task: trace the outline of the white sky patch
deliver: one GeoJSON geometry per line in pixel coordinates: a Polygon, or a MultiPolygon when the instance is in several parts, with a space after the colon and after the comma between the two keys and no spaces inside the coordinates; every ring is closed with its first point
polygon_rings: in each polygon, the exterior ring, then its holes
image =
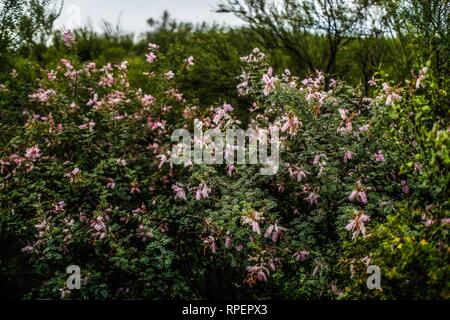
{"type": "Polygon", "coordinates": [[[197,23],[206,22],[211,23],[215,22],[234,26],[242,24],[242,21],[237,18],[232,14],[216,13],[213,10],[218,8],[219,0],[130,0],[126,1],[110,0],[65,0],[61,17],[58,18],[55,25],[56,28],[74,28],[91,24],[96,31],[101,31],[102,21],[105,20],[115,25],[120,19],[121,28],[125,31],[134,33],[138,35],[150,29],[146,22],[148,18],[159,18],[162,14],[164,10],[168,10],[172,17],[179,21],[197,23]]]}

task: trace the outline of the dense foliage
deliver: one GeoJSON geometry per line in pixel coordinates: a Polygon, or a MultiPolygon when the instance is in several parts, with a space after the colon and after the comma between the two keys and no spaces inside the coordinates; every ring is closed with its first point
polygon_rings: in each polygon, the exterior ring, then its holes
{"type": "MultiPolygon", "coordinates": [[[[337,60],[327,74],[317,70],[306,73],[283,47],[270,48],[270,56],[254,47],[262,43],[254,35],[277,37],[265,30],[198,27],[172,22],[166,15],[162,22],[148,21],[155,29],[136,45],[128,35],[101,35],[86,30],[55,32],[53,45],[39,49],[39,57],[10,52],[8,69],[0,77],[0,276],[2,297],[73,299],[156,299],[173,298],[394,299],[406,298],[445,299],[450,298],[448,230],[450,222],[448,199],[450,154],[448,76],[442,72],[448,65],[436,61],[435,50],[421,49],[421,38],[408,42],[410,69],[405,75],[389,76],[394,65],[364,73],[362,85],[338,74],[346,67],[337,60]],[[251,128],[258,139],[264,130],[280,130],[280,165],[275,175],[260,175],[260,164],[174,164],[172,131],[182,128],[194,132],[194,119],[200,120],[201,129],[251,128]],[[68,290],[66,269],[70,264],[81,267],[81,290],[68,290]],[[381,267],[381,289],[369,290],[366,284],[368,266],[381,267]]],[[[448,32],[432,42],[447,55],[448,32]]],[[[309,33],[303,36],[320,43],[321,36],[309,33]]],[[[401,40],[385,38],[376,43],[391,44],[401,40]]],[[[206,147],[208,140],[191,141],[206,147]]],[[[359,51],[350,46],[339,50],[359,51]]],[[[403,14],[402,19],[415,19],[403,14]]]]}

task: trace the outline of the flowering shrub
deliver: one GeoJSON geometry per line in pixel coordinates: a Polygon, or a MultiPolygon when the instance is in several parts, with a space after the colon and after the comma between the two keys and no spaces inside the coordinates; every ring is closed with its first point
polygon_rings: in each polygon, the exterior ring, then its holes
{"type": "MultiPolygon", "coordinates": [[[[143,88],[136,87],[128,81],[128,62],[98,66],[94,62],[81,65],[74,59],[63,59],[51,70],[44,71],[38,87],[29,93],[29,104],[23,111],[25,126],[0,151],[0,176],[2,229],[7,230],[2,241],[14,239],[10,254],[24,263],[30,282],[24,288],[27,298],[193,298],[218,297],[241,298],[269,297],[300,298],[344,296],[359,296],[359,283],[366,272],[355,267],[355,259],[362,254],[366,264],[385,255],[381,251],[371,256],[371,249],[390,242],[384,223],[390,225],[399,202],[404,211],[420,182],[415,177],[426,163],[414,163],[410,172],[403,171],[402,166],[411,155],[411,144],[400,146],[390,122],[406,93],[404,88],[381,84],[376,98],[363,97],[359,90],[332,79],[330,90],[325,90],[324,75],[319,71],[302,80],[285,71],[277,75],[258,49],[242,59],[243,69],[237,88],[238,95],[250,101],[245,119],[239,119],[230,103],[221,102],[211,107],[199,106],[187,100],[177,86],[177,76],[196,67],[195,57],[189,56],[169,68],[157,44],[150,44],[145,58],[148,68],[143,74],[147,83],[143,88]],[[280,128],[280,165],[275,176],[261,176],[257,165],[243,164],[206,165],[189,163],[175,166],[171,133],[177,128],[194,129],[194,119],[199,119],[201,128],[220,130],[247,125],[257,136],[264,129],[280,128]],[[78,264],[82,271],[82,290],[69,291],[66,287],[66,266],[78,264]]],[[[419,91],[426,81],[426,71],[421,71],[414,88],[419,91]]],[[[72,47],[76,37],[67,32],[63,40],[72,47]]],[[[447,217],[442,217],[440,230],[447,230],[447,217]]],[[[10,259],[11,275],[16,272],[15,259],[10,259]]],[[[446,245],[440,233],[432,236],[446,245]]],[[[192,141],[204,146],[208,141],[192,141]]],[[[387,269],[393,267],[385,260],[387,269]]]]}

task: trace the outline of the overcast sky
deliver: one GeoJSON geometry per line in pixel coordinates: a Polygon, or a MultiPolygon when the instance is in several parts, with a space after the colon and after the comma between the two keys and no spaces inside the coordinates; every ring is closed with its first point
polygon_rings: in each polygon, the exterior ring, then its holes
{"type": "Polygon", "coordinates": [[[180,21],[191,22],[201,22],[203,21],[225,23],[229,25],[234,25],[242,23],[238,19],[231,14],[220,14],[213,12],[220,0],[112,0],[64,0],[64,4],[62,15],[56,22],[56,27],[60,28],[64,26],[71,28],[87,24],[90,18],[96,30],[100,30],[99,28],[102,20],[106,20],[115,24],[118,20],[120,15],[121,26],[124,30],[133,32],[139,34],[149,29],[145,21],[151,17],[160,17],[163,11],[167,9],[173,17],[180,21]]]}

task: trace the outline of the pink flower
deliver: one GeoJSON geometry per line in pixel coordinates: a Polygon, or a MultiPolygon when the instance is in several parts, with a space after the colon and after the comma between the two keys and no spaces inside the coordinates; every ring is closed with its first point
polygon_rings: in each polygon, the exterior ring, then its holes
{"type": "Polygon", "coordinates": [[[345,228],[349,231],[353,231],[352,239],[354,240],[360,234],[362,234],[365,238],[366,232],[365,223],[370,220],[369,216],[368,216],[361,212],[359,212],[354,219],[351,219],[345,228]]]}
{"type": "Polygon", "coordinates": [[[184,60],[186,61],[184,61],[187,67],[193,66],[195,64],[194,62],[194,58],[193,56],[189,56],[189,57],[184,60]]]}
{"type": "Polygon", "coordinates": [[[115,80],[112,74],[108,73],[106,73],[100,80],[99,84],[98,85],[104,88],[111,87],[115,84],[115,80]]]}
{"type": "Polygon", "coordinates": [[[421,164],[417,162],[415,162],[413,166],[414,173],[418,173],[422,171],[423,168],[421,164]]]}
{"type": "Polygon", "coordinates": [[[114,179],[110,178],[105,179],[107,180],[106,188],[107,187],[109,189],[114,189],[115,187],[115,183],[114,179]]]}
{"type": "Polygon", "coordinates": [[[174,184],[173,186],[172,184],[172,189],[175,193],[175,199],[179,199],[182,200],[187,201],[187,198],[184,190],[180,185],[174,184]]]}
{"type": "Polygon", "coordinates": [[[90,121],[84,124],[79,126],[79,129],[85,130],[86,129],[90,129],[92,132],[92,128],[94,128],[96,124],[94,121],[90,121]]]}
{"type": "Polygon", "coordinates": [[[264,85],[264,89],[263,92],[264,96],[268,96],[273,89],[275,88],[275,84],[277,80],[277,78],[276,77],[272,77],[272,68],[269,68],[268,73],[263,75],[262,80],[264,85]]]}
{"type": "Polygon", "coordinates": [[[137,183],[136,182],[132,182],[130,188],[130,192],[133,194],[137,194],[141,193],[140,189],[137,183]]]}
{"type": "Polygon", "coordinates": [[[401,179],[402,190],[405,194],[409,194],[410,190],[409,191],[409,186],[407,182],[408,181],[402,180],[401,179]]]}
{"type": "Polygon", "coordinates": [[[374,154],[375,161],[380,162],[384,162],[385,160],[383,153],[379,150],[374,154]]]}
{"type": "Polygon", "coordinates": [[[344,156],[344,162],[348,162],[347,161],[352,159],[353,154],[350,150],[346,150],[348,151],[345,151],[344,156]]]}
{"type": "Polygon", "coordinates": [[[107,216],[106,217],[98,216],[95,220],[91,220],[90,222],[90,226],[94,229],[95,235],[95,237],[99,238],[101,240],[105,238],[107,234],[108,230],[105,222],[108,220],[109,220],[107,216]]]}
{"type": "Polygon", "coordinates": [[[153,237],[153,234],[151,228],[147,227],[143,224],[141,223],[139,226],[138,232],[137,236],[141,238],[143,242],[144,242],[153,237]]]}
{"type": "Polygon", "coordinates": [[[305,250],[304,250],[294,253],[293,257],[296,258],[297,261],[303,261],[301,262],[305,261],[308,256],[309,256],[310,252],[305,250]]]}
{"type": "Polygon", "coordinates": [[[337,81],[334,79],[330,79],[330,87],[334,89],[337,87],[337,81]]]}
{"type": "Polygon", "coordinates": [[[259,226],[259,222],[263,220],[264,220],[262,214],[256,211],[254,211],[244,218],[243,216],[243,223],[251,226],[253,231],[254,232],[258,234],[262,234],[261,233],[259,226]]]}
{"type": "Polygon", "coordinates": [[[425,76],[428,71],[428,67],[424,67],[420,70],[419,75],[416,81],[415,88],[418,89],[421,87],[423,87],[422,81],[424,80],[425,76]]]}
{"type": "Polygon", "coordinates": [[[120,158],[116,160],[117,165],[125,167],[127,164],[126,160],[122,158],[120,158]]]}
{"type": "Polygon", "coordinates": [[[26,152],[25,157],[33,161],[37,159],[41,156],[39,147],[37,144],[31,147],[26,149],[26,152]]]}
{"type": "Polygon", "coordinates": [[[70,47],[75,43],[75,35],[72,31],[68,30],[65,30],[63,33],[63,39],[65,46],[70,47]]]}
{"type": "Polygon", "coordinates": [[[365,132],[369,130],[370,126],[370,124],[367,124],[362,126],[359,128],[360,133],[361,132],[365,132]]]}
{"type": "Polygon", "coordinates": [[[228,164],[230,165],[227,165],[227,175],[230,176],[236,171],[236,167],[232,164],[228,164]]]}
{"type": "Polygon", "coordinates": [[[47,77],[49,81],[53,81],[56,80],[56,72],[54,70],[50,70],[52,71],[47,72],[47,77]]]}
{"type": "Polygon", "coordinates": [[[207,183],[202,182],[196,189],[195,200],[207,199],[209,196],[208,192],[210,192],[211,191],[206,184],[207,183]]]}
{"type": "Polygon", "coordinates": [[[223,108],[224,111],[229,113],[230,112],[234,111],[233,110],[233,108],[230,104],[224,103],[222,108],[223,108]]]}
{"type": "Polygon", "coordinates": [[[287,164],[288,171],[290,176],[293,178],[297,180],[297,182],[301,182],[303,179],[307,177],[308,172],[307,172],[301,168],[295,165],[293,165],[287,164]]]}
{"type": "Polygon", "coordinates": [[[377,84],[376,80],[373,76],[372,79],[368,81],[368,84],[371,86],[376,86],[377,84]]]}
{"type": "Polygon", "coordinates": [[[368,202],[366,191],[361,187],[361,185],[360,181],[357,181],[357,188],[351,192],[351,195],[349,196],[349,200],[353,202],[353,201],[357,200],[361,203],[363,204],[367,204],[368,202]]]}
{"type": "Polygon", "coordinates": [[[71,172],[65,174],[65,177],[69,178],[69,181],[72,182],[76,179],[76,178],[81,172],[81,171],[78,167],[74,168],[71,172]]]}
{"type": "Polygon", "coordinates": [[[225,237],[225,242],[224,244],[226,248],[230,248],[232,243],[232,238],[231,236],[227,234],[226,239],[225,237]]]}
{"type": "Polygon", "coordinates": [[[370,256],[365,256],[361,261],[367,266],[365,267],[369,267],[370,264],[372,259],[370,256]]]}
{"type": "Polygon", "coordinates": [[[150,53],[146,54],[146,61],[149,63],[153,63],[157,58],[157,56],[152,52],[148,52],[150,53]]]}
{"type": "Polygon", "coordinates": [[[275,224],[269,226],[266,230],[264,237],[267,238],[271,238],[274,243],[277,242],[281,235],[286,229],[284,227],[278,226],[275,222],[275,224]]]}
{"type": "Polygon", "coordinates": [[[342,120],[346,120],[347,118],[348,109],[340,108],[338,110],[340,114],[342,120]]]}
{"type": "Polygon", "coordinates": [[[313,205],[318,203],[318,198],[320,198],[320,196],[313,192],[309,193],[308,196],[304,199],[311,205],[313,205]]]}
{"type": "Polygon", "coordinates": [[[173,79],[175,76],[174,72],[170,70],[164,74],[166,79],[169,80],[173,79]]]}
{"type": "Polygon", "coordinates": [[[211,253],[216,253],[217,249],[217,245],[214,237],[210,235],[211,236],[205,237],[203,239],[203,243],[213,252],[211,253]]]}
{"type": "Polygon", "coordinates": [[[149,95],[144,95],[141,99],[142,106],[145,107],[152,105],[155,101],[156,100],[153,96],[149,95]]]}
{"type": "Polygon", "coordinates": [[[34,247],[30,246],[25,246],[27,247],[23,247],[21,250],[21,252],[25,253],[29,253],[34,251],[34,247]]]}
{"type": "Polygon", "coordinates": [[[147,120],[147,124],[150,128],[152,130],[162,129],[162,131],[165,127],[166,121],[164,120],[161,121],[159,118],[155,121],[151,116],[148,116],[147,120]]]}
{"type": "Polygon", "coordinates": [[[60,201],[54,205],[53,212],[56,213],[65,212],[65,203],[64,201],[60,201]]]}
{"type": "Polygon", "coordinates": [[[403,98],[401,96],[390,87],[388,83],[384,82],[382,86],[383,86],[383,89],[386,95],[386,100],[385,104],[386,106],[390,106],[391,105],[397,101],[399,101],[403,98]]]}
{"type": "Polygon", "coordinates": [[[34,93],[30,95],[29,96],[30,100],[33,101],[37,101],[43,103],[47,103],[50,99],[56,95],[56,93],[55,91],[51,89],[47,90],[40,88],[34,93]]]}
{"type": "Polygon", "coordinates": [[[253,287],[258,281],[261,282],[266,282],[267,280],[267,275],[269,274],[269,270],[266,267],[262,266],[250,266],[246,268],[248,274],[246,280],[243,282],[246,284],[250,287],[253,287]]]}
{"type": "Polygon", "coordinates": [[[289,134],[292,135],[296,134],[299,128],[302,124],[301,123],[296,116],[288,116],[290,117],[285,117],[283,118],[285,122],[281,128],[281,131],[284,132],[288,131],[289,134]]]}
{"type": "Polygon", "coordinates": [[[159,50],[159,45],[153,43],[149,43],[148,46],[149,51],[154,51],[159,50]]]}

